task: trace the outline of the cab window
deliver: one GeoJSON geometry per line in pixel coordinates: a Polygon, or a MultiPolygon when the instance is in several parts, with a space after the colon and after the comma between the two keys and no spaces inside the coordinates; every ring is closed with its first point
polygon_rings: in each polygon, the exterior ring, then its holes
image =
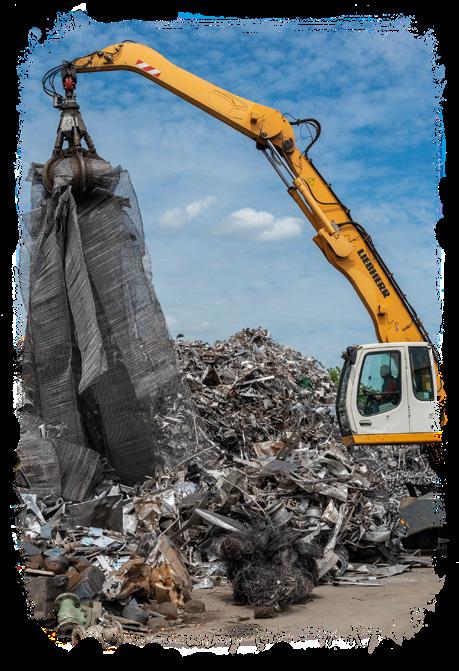
{"type": "Polygon", "coordinates": [[[357,407],[360,414],[364,416],[369,416],[383,413],[391,410],[398,406],[401,400],[400,363],[400,353],[396,351],[379,351],[367,353],[364,358],[357,391],[357,407]]]}
{"type": "Polygon", "coordinates": [[[409,347],[409,353],[413,391],[416,398],[422,401],[434,401],[434,389],[431,365],[428,348],[424,347],[409,347]]]}

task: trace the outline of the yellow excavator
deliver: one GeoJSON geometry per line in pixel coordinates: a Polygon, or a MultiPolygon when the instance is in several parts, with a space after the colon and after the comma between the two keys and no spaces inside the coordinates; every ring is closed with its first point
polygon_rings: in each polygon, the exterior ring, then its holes
{"type": "Polygon", "coordinates": [[[445,421],[445,394],[441,376],[439,355],[420,320],[362,226],[351,219],[349,210],[339,199],[308,157],[308,151],[320,133],[320,123],[313,119],[299,119],[289,122],[279,111],[233,94],[175,65],[150,47],[126,40],[54,68],[43,79],[45,91],[54,98],[54,105],[61,110],[61,119],[53,155],[44,168],[44,182],[51,183],[54,163],[64,154],[63,141],[68,141],[75,158],[76,182],[84,192],[88,178],[84,157],[96,153],[81,117],[75,95],[76,74],[115,70],[129,70],[145,77],[220,120],[253,140],[284,183],[288,193],[315,229],[314,240],[329,262],[350,281],[372,319],[379,343],[353,346],[346,349],[337,395],[337,417],[345,445],[425,444],[438,451],[445,421]],[[296,144],[293,125],[307,124],[315,130],[315,136],[304,152],[296,144]],[[51,84],[58,73],[62,78],[64,96],[57,93],[51,84]],[[83,149],[82,138],[89,148],[83,149]]]}

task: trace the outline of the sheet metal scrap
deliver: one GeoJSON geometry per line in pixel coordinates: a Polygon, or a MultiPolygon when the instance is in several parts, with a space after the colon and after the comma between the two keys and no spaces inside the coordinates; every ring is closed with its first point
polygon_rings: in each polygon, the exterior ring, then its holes
{"type": "Polygon", "coordinates": [[[214,346],[198,341],[176,340],[176,349],[179,362],[191,388],[193,399],[204,422],[207,433],[218,446],[238,454],[242,451],[252,455],[267,449],[269,454],[278,452],[285,448],[285,440],[292,440],[298,435],[305,444],[316,445],[330,437],[338,437],[334,413],[335,387],[326,370],[313,357],[304,357],[298,352],[274,342],[265,329],[245,329],[225,341],[217,341],[214,346]]]}

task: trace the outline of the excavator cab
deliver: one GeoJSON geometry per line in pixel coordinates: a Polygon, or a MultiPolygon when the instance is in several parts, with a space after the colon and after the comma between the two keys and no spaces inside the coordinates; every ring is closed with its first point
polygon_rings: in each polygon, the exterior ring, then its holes
{"type": "Polygon", "coordinates": [[[354,346],[348,347],[343,354],[344,362],[339,384],[336,404],[337,416],[344,444],[350,445],[436,443],[441,441],[440,412],[437,397],[437,380],[432,347],[426,342],[395,342],[354,346]]]}

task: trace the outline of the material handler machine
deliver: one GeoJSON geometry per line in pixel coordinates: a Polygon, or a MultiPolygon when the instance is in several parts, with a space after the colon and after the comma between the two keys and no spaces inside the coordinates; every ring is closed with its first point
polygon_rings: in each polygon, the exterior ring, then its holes
{"type": "Polygon", "coordinates": [[[342,203],[308,157],[308,151],[320,135],[320,123],[314,119],[298,119],[291,122],[279,111],[233,94],[177,66],[148,46],[128,41],[112,45],[52,69],[43,79],[45,91],[54,98],[54,105],[62,112],[54,151],[44,170],[44,184],[50,189],[53,182],[53,167],[63,156],[72,158],[74,169],[73,189],[82,193],[90,186],[91,177],[84,158],[98,156],[80,114],[75,95],[77,73],[129,70],[142,76],[173,93],[247,136],[263,154],[283,182],[289,195],[315,229],[314,241],[329,262],[349,280],[371,317],[378,342],[348,347],[343,355],[344,361],[337,397],[337,414],[343,441],[347,445],[423,444],[429,446],[431,455],[439,455],[444,419],[445,394],[439,368],[439,355],[415,311],[377,251],[371,238],[360,224],[352,220],[349,209],[342,203]],[[306,150],[301,151],[296,144],[293,126],[307,124],[316,133],[306,150]],[[53,85],[57,75],[62,79],[64,94],[58,93],[53,85]],[[88,147],[83,149],[82,139],[88,147]]]}

